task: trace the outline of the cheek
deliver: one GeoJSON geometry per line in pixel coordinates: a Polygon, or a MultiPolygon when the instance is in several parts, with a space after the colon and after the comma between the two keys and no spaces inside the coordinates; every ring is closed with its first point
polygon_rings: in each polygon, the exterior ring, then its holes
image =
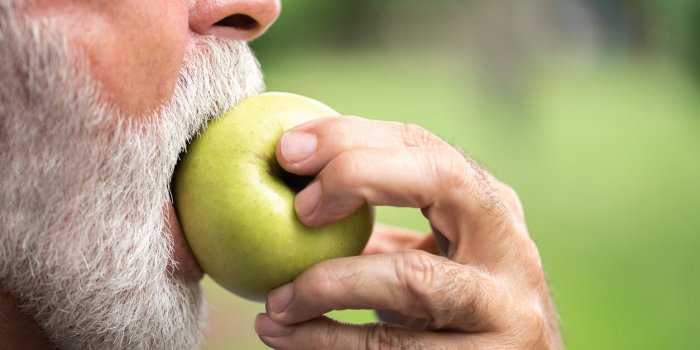
{"type": "Polygon", "coordinates": [[[110,98],[126,112],[137,115],[142,115],[157,108],[171,98],[189,38],[188,15],[187,0],[170,1],[164,0],[121,0],[97,5],[71,4],[54,9],[53,17],[61,30],[65,32],[76,47],[87,55],[92,75],[102,84],[110,98]]]}

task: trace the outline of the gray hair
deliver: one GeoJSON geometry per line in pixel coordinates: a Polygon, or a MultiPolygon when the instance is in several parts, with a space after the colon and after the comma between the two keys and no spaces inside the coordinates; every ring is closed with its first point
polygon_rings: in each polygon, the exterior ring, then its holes
{"type": "Polygon", "coordinates": [[[20,297],[23,308],[35,318],[51,340],[61,347],[76,349],[168,349],[197,347],[204,322],[202,294],[197,283],[173,279],[165,270],[172,263],[172,241],[165,231],[165,205],[169,200],[169,182],[179,154],[187,142],[208,119],[230,108],[243,97],[263,91],[262,80],[257,62],[244,43],[205,38],[198,41],[187,54],[171,102],[150,115],[139,117],[127,115],[103,96],[100,84],[91,78],[85,58],[71,49],[66,38],[53,30],[51,23],[16,15],[10,0],[0,0],[0,181],[0,283],[10,293],[20,297]]]}

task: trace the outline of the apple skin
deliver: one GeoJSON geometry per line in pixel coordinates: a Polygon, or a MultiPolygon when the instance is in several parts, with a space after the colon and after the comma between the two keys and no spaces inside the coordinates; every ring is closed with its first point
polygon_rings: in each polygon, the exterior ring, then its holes
{"type": "Polygon", "coordinates": [[[275,146],[284,131],[311,120],[339,114],[320,102],[302,96],[286,93],[266,93],[246,99],[230,111],[208,124],[207,128],[191,142],[176,168],[173,186],[174,204],[187,241],[202,269],[215,281],[226,289],[247,299],[263,301],[271,290],[290,282],[304,270],[322,260],[360,254],[369,239],[373,225],[373,209],[366,205],[341,221],[321,228],[309,228],[298,220],[294,207],[294,198],[300,188],[294,189],[287,183],[309,182],[297,176],[285,182],[281,174],[286,174],[276,161],[275,146]]]}

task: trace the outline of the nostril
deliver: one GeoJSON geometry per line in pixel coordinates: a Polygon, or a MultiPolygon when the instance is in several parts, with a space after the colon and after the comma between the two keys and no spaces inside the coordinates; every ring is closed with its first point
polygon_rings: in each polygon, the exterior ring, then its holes
{"type": "Polygon", "coordinates": [[[219,21],[215,23],[216,26],[229,27],[240,30],[245,31],[252,31],[257,30],[260,26],[259,22],[252,17],[248,15],[239,13],[226,17],[219,21]]]}

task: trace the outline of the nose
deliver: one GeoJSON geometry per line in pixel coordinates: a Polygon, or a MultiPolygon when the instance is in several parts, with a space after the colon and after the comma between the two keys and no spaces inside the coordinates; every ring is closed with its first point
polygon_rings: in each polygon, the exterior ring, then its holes
{"type": "Polygon", "coordinates": [[[233,40],[252,40],[264,33],[279,15],[281,6],[280,0],[191,0],[189,25],[192,30],[203,35],[211,35],[233,40]]]}

